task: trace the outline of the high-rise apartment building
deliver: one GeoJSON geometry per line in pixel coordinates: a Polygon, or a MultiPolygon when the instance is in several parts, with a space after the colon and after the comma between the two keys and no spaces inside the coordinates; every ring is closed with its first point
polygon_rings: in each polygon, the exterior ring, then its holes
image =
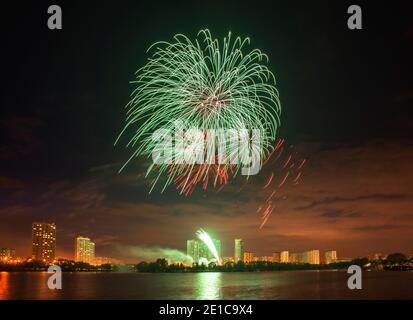
{"type": "Polygon", "coordinates": [[[234,244],[234,262],[236,263],[239,261],[243,261],[244,253],[244,243],[242,239],[235,239],[234,244]]]}
{"type": "Polygon", "coordinates": [[[95,259],[95,243],[91,241],[91,239],[86,237],[78,236],[75,240],[75,255],[74,257],[75,261],[81,262],[85,262],[91,264],[93,264],[95,259]]]}
{"type": "Polygon", "coordinates": [[[280,262],[282,263],[286,263],[290,262],[289,257],[289,251],[281,251],[280,254],[280,262]]]}
{"type": "Polygon", "coordinates": [[[302,263],[316,264],[320,264],[320,254],[319,250],[311,250],[309,251],[303,252],[301,255],[301,261],[298,261],[302,263]]]}
{"type": "Polygon", "coordinates": [[[187,256],[191,257],[192,258],[194,263],[198,263],[199,259],[199,244],[198,240],[187,240],[187,256]]]}
{"type": "Polygon", "coordinates": [[[41,260],[47,262],[51,262],[55,259],[56,241],[56,226],[54,223],[34,222],[32,224],[32,258],[35,260],[41,260]]]}
{"type": "Polygon", "coordinates": [[[331,251],[326,251],[325,254],[325,263],[328,264],[332,263],[337,261],[337,252],[334,250],[329,250],[331,251]]]}

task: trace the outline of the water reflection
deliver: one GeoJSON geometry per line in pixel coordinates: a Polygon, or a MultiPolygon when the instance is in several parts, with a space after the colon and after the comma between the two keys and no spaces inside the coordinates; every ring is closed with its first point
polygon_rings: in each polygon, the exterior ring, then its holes
{"type": "Polygon", "coordinates": [[[284,271],[280,272],[222,273],[205,272],[199,273],[150,274],[138,273],[63,273],[63,290],[51,290],[47,288],[48,272],[0,272],[0,300],[5,299],[136,299],[203,299],[207,300],[232,299],[367,299],[413,299],[413,273],[401,271],[387,272],[372,272],[362,275],[366,285],[362,290],[348,290],[347,284],[348,274],[344,271],[284,271]]]}
{"type": "Polygon", "coordinates": [[[211,300],[222,299],[222,293],[221,289],[222,281],[222,273],[208,272],[203,273],[197,273],[195,279],[196,295],[196,299],[211,300]]]}
{"type": "Polygon", "coordinates": [[[8,299],[9,283],[9,273],[7,272],[0,272],[0,300],[8,299]]]}

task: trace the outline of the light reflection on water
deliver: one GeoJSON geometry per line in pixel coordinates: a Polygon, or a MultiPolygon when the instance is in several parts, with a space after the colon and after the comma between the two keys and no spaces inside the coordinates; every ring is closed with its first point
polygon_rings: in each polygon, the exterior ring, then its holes
{"type": "Polygon", "coordinates": [[[0,272],[0,300],[10,299],[8,297],[9,279],[9,273],[7,272],[0,272]]]}
{"type": "Polygon", "coordinates": [[[250,299],[413,299],[413,272],[363,272],[363,290],[349,290],[347,286],[348,273],[341,271],[294,271],[274,272],[182,273],[63,273],[63,290],[50,290],[47,286],[47,280],[50,275],[46,272],[0,272],[0,299],[153,299],[200,299],[207,300],[226,299],[230,300],[237,299],[245,300],[250,299]]]}
{"type": "Polygon", "coordinates": [[[222,283],[222,273],[214,272],[209,273],[197,273],[195,282],[196,286],[196,299],[201,300],[213,300],[222,299],[221,289],[222,283]]]}

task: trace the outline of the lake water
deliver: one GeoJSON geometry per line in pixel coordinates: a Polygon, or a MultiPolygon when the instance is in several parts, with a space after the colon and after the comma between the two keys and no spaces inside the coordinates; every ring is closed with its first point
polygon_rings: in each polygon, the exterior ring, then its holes
{"type": "Polygon", "coordinates": [[[63,273],[62,290],[50,290],[47,286],[47,280],[50,275],[44,272],[26,273],[0,272],[0,299],[413,299],[413,272],[363,272],[363,290],[349,290],[347,286],[347,280],[349,276],[345,271],[282,271],[278,272],[230,273],[179,273],[173,274],[163,273],[157,274],[135,273],[63,273]]]}

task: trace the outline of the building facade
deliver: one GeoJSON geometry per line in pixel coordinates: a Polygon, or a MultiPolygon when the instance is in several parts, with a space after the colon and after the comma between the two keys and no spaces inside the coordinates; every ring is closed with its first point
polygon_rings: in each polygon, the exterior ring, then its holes
{"type": "Polygon", "coordinates": [[[54,223],[34,222],[32,224],[32,258],[35,260],[39,260],[47,262],[51,262],[55,259],[56,241],[56,226],[54,223]]]}
{"type": "Polygon", "coordinates": [[[194,263],[198,263],[199,259],[199,241],[195,240],[187,240],[187,256],[191,257],[192,258],[194,263]]]}
{"type": "Polygon", "coordinates": [[[254,253],[250,252],[244,252],[244,263],[249,263],[254,261],[254,253]]]}
{"type": "Polygon", "coordinates": [[[316,264],[320,264],[320,254],[319,250],[311,250],[300,253],[291,253],[289,256],[289,262],[292,263],[301,263],[316,264]]]}
{"type": "Polygon", "coordinates": [[[289,260],[289,251],[281,251],[280,254],[280,262],[283,263],[287,263],[291,262],[289,260]]]}
{"type": "Polygon", "coordinates": [[[15,258],[15,250],[11,248],[0,248],[0,262],[2,262],[10,260],[15,258]]]}
{"type": "Polygon", "coordinates": [[[301,260],[303,261],[298,261],[302,263],[315,264],[320,264],[320,254],[319,250],[309,250],[311,251],[306,251],[301,254],[301,260]]]}
{"type": "Polygon", "coordinates": [[[273,262],[273,256],[261,256],[263,257],[259,257],[257,261],[266,262],[273,262]]]}
{"type": "Polygon", "coordinates": [[[91,241],[91,239],[86,237],[78,236],[75,240],[75,249],[74,260],[78,262],[83,262],[91,264],[95,264],[95,243],[91,241]]]}
{"type": "Polygon", "coordinates": [[[301,263],[302,261],[301,253],[290,253],[289,256],[289,263],[301,263]]]}
{"type": "Polygon", "coordinates": [[[272,255],[272,262],[277,263],[281,262],[280,261],[280,252],[274,252],[272,255]]]}
{"type": "Polygon", "coordinates": [[[329,250],[331,251],[326,251],[324,257],[325,255],[325,263],[328,264],[332,263],[337,261],[337,252],[334,250],[329,250]]]}
{"type": "Polygon", "coordinates": [[[235,239],[234,244],[234,260],[236,264],[239,261],[243,261],[244,253],[244,243],[242,239],[235,239]]]}

